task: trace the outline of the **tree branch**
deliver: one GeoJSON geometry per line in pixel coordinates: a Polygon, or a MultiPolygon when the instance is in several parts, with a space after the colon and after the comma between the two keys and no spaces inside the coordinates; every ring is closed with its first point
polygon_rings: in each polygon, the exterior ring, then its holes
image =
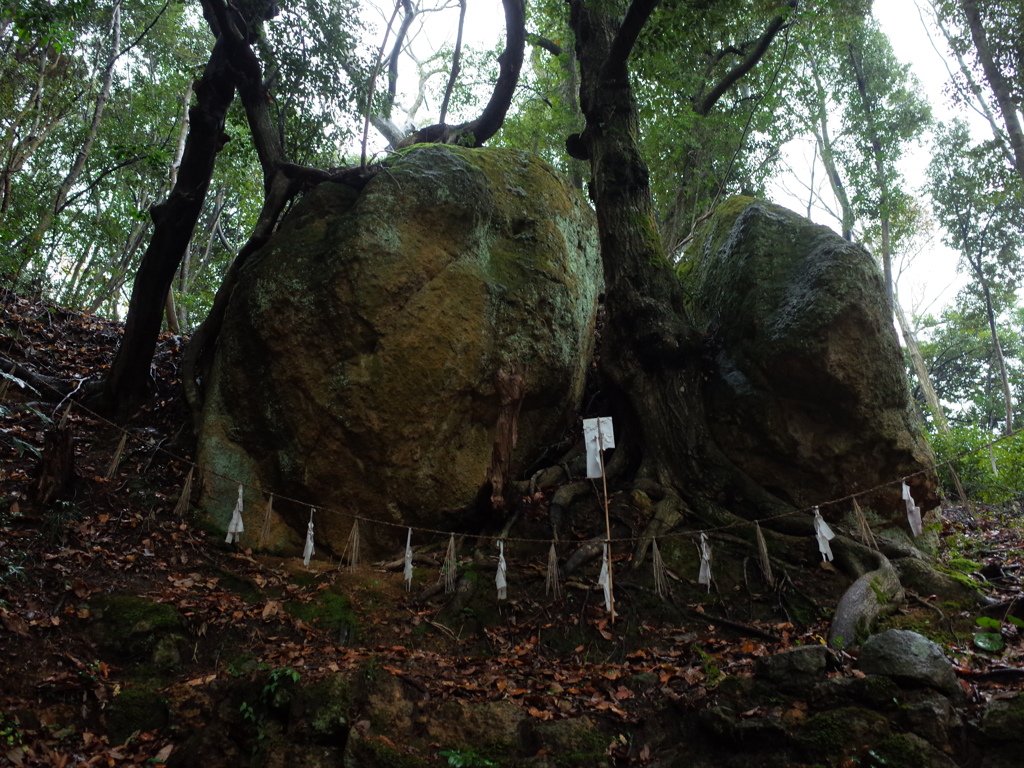
{"type": "Polygon", "coordinates": [[[526,38],[527,42],[543,49],[555,56],[560,56],[563,52],[563,48],[553,41],[535,33],[527,33],[526,38]]]}
{"type": "Polygon", "coordinates": [[[660,0],[632,0],[629,7],[612,43],[602,70],[602,79],[619,79],[627,76],[627,61],[635,44],[640,32],[657,6],[660,0]]]}
{"type": "Polygon", "coordinates": [[[137,46],[157,23],[166,11],[170,4],[170,0],[166,0],[163,6],[153,19],[132,42],[126,47],[120,50],[117,54],[117,59],[137,46]]]}
{"type": "Polygon", "coordinates": [[[404,11],[402,22],[396,34],[396,39],[389,59],[388,102],[390,108],[394,106],[397,90],[398,66],[400,54],[410,27],[416,16],[413,10],[410,0],[402,0],[401,5],[404,11]]]}
{"type": "Polygon", "coordinates": [[[459,0],[460,8],[460,13],[456,43],[452,59],[452,64],[449,79],[445,91],[440,111],[439,122],[444,125],[450,100],[460,69],[461,52],[465,18],[467,8],[467,4],[466,0],[459,0]]]}
{"type": "Polygon", "coordinates": [[[787,26],[787,21],[799,4],[799,0],[787,0],[786,7],[790,10],[773,18],[753,48],[742,61],[735,65],[696,107],[694,111],[699,115],[706,116],[722,96],[739,80],[756,66],[766,53],[778,33],[787,26]]]}
{"type": "Polygon", "coordinates": [[[1008,139],[1014,158],[1014,165],[1019,175],[1024,179],[1024,131],[1019,120],[1017,106],[1014,102],[1007,82],[996,63],[988,42],[987,34],[982,22],[977,0],[961,0],[961,6],[966,18],[973,43],[987,81],[994,95],[1004,123],[1008,139]]]}
{"type": "Polygon", "coordinates": [[[506,46],[499,58],[499,75],[490,99],[477,119],[455,126],[449,126],[442,123],[420,129],[402,142],[402,147],[421,142],[436,143],[463,143],[475,147],[481,146],[498,132],[511,104],[519,79],[525,52],[526,37],[525,26],[525,0],[503,0],[506,24],[506,46]]]}

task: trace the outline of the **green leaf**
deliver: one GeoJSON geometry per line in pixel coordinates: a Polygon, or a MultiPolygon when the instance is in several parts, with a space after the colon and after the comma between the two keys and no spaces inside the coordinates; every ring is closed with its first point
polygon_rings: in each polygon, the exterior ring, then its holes
{"type": "Polygon", "coordinates": [[[1011,615],[1006,617],[1006,620],[1011,624],[1019,628],[1024,628],[1024,621],[1019,618],[1011,615]]]}
{"type": "Polygon", "coordinates": [[[982,650],[992,652],[997,652],[1003,650],[1005,646],[1002,636],[996,633],[980,633],[974,636],[973,641],[975,646],[982,650]]]}
{"type": "Polygon", "coordinates": [[[12,436],[11,438],[14,448],[18,453],[19,457],[27,451],[40,458],[42,457],[41,451],[37,447],[18,438],[12,436]]]}
{"type": "Polygon", "coordinates": [[[54,422],[51,418],[34,407],[26,404],[25,407],[39,418],[46,424],[53,424],[54,422]]]}
{"type": "Polygon", "coordinates": [[[982,616],[976,619],[976,624],[981,627],[987,627],[998,631],[1001,625],[999,620],[989,617],[982,616]]]}
{"type": "Polygon", "coordinates": [[[38,394],[38,390],[37,390],[26,382],[20,378],[4,371],[0,371],[0,376],[9,380],[21,388],[28,389],[37,394],[38,394]]]}

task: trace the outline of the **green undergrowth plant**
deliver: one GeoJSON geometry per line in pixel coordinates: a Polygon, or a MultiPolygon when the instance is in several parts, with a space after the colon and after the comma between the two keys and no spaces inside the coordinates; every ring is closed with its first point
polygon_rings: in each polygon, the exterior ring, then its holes
{"type": "Polygon", "coordinates": [[[993,617],[981,616],[976,619],[976,626],[982,630],[974,635],[973,642],[974,646],[984,651],[995,653],[1001,652],[1006,646],[1004,634],[1010,632],[1017,633],[1024,628],[1024,621],[1015,616],[1007,614],[1002,621],[993,617]],[[1016,629],[1010,629],[1011,625],[1016,629]]]}
{"type": "Polygon", "coordinates": [[[23,742],[22,731],[17,717],[15,716],[0,712],[0,747],[12,748],[20,746],[23,742]]]}
{"type": "Polygon", "coordinates": [[[470,751],[452,750],[449,750],[438,753],[443,757],[447,759],[447,765],[453,768],[488,768],[494,766],[498,766],[498,763],[480,756],[470,751]]]}
{"type": "Polygon", "coordinates": [[[950,472],[950,462],[956,470],[969,499],[988,504],[1005,504],[1024,496],[1024,434],[1019,433],[1002,440],[990,430],[977,426],[954,426],[948,434],[933,431],[928,437],[938,462],[937,468],[943,488],[952,489],[956,487],[950,472]]]}

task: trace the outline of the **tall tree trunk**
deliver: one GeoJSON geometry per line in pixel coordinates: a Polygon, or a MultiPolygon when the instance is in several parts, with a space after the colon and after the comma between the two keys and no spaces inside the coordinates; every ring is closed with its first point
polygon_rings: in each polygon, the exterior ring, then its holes
{"type": "Polygon", "coordinates": [[[862,106],[867,119],[867,130],[869,134],[875,175],[875,183],[879,198],[877,215],[880,223],[881,234],[880,253],[883,270],[885,297],[890,309],[894,311],[894,292],[892,272],[892,260],[890,236],[890,225],[891,217],[889,206],[891,196],[885,173],[885,159],[869,92],[869,85],[862,58],[863,52],[851,42],[848,47],[850,64],[856,75],[856,80],[862,106]]]}
{"type": "Polygon", "coordinates": [[[998,334],[993,304],[987,280],[982,273],[980,269],[976,268],[975,272],[982,288],[985,300],[986,313],[993,345],[993,350],[1004,398],[1005,418],[1005,434],[1010,435],[1013,431],[1013,399],[1004,356],[998,334]]]}
{"type": "MultiPolygon", "coordinates": [[[[952,433],[943,409],[935,391],[928,369],[920,350],[915,334],[897,297],[894,297],[894,307],[903,338],[925,400],[938,431],[947,436],[952,433]]],[[[949,462],[948,467],[960,500],[970,508],[971,503],[967,496],[959,474],[953,462],[949,462]]]]}
{"type": "Polygon", "coordinates": [[[88,273],[89,266],[97,249],[94,241],[86,243],[84,249],[75,260],[75,265],[71,275],[64,286],[60,300],[64,306],[75,306],[77,302],[77,296],[79,292],[79,282],[82,276],[88,273]]]}
{"type": "Polygon", "coordinates": [[[159,333],[165,298],[201,212],[212,175],[216,157],[227,139],[224,129],[228,109],[234,98],[234,84],[227,42],[218,37],[197,89],[196,105],[190,109],[190,128],[177,180],[167,200],[151,209],[154,228],[152,237],[135,277],[124,334],[108,375],[103,383],[100,405],[114,410],[123,418],[146,395],[150,365],[159,333]]]}
{"type": "MultiPolygon", "coordinates": [[[[184,106],[175,153],[170,166],[169,177],[169,189],[174,187],[183,156],[189,127],[189,110],[194,85],[190,82],[187,87],[183,97],[184,106]]],[[[180,330],[178,311],[175,305],[173,281],[171,282],[165,304],[165,312],[168,328],[172,333],[179,334],[180,330]]],[[[182,267],[187,270],[191,245],[190,239],[182,259],[182,267]]]]}
{"type": "MultiPolygon", "coordinates": [[[[934,0],[930,0],[933,13],[933,21],[945,38],[948,50],[952,52],[957,62],[960,74],[966,81],[968,88],[976,103],[976,109],[984,116],[992,131],[993,136],[1006,159],[1011,164],[1015,163],[1012,151],[1008,145],[1006,133],[998,124],[980,85],[977,81],[971,68],[966,61],[958,46],[954,44],[952,36],[934,0]]],[[[955,81],[955,77],[950,69],[951,79],[955,81]]],[[[921,18],[924,25],[924,17],[922,13],[921,18]]]]}
{"type": "Polygon", "coordinates": [[[936,394],[927,366],[922,355],[914,332],[900,303],[897,299],[894,303],[895,314],[899,324],[905,345],[928,408],[938,430],[948,435],[950,431],[947,419],[936,394]]]}
{"type": "Polygon", "coordinates": [[[113,4],[110,30],[109,53],[102,75],[101,85],[94,104],[92,117],[89,128],[70,168],[59,186],[52,205],[44,210],[32,233],[27,245],[29,252],[34,255],[43,237],[50,229],[54,221],[63,209],[69,195],[85,167],[97,138],[107,103],[111,93],[116,63],[120,55],[121,41],[121,0],[116,0],[113,4]]]}
{"type": "Polygon", "coordinates": [[[118,262],[111,267],[111,274],[104,284],[92,292],[92,300],[88,308],[89,313],[96,313],[101,306],[114,296],[123,284],[135,255],[141,245],[152,222],[140,221],[134,225],[122,250],[118,262]]]}
{"type": "Polygon", "coordinates": [[[1018,114],[1018,106],[1013,102],[1009,85],[997,66],[988,42],[987,34],[982,23],[977,0],[961,0],[961,6],[965,14],[973,44],[987,81],[994,94],[996,102],[1003,120],[1017,173],[1024,179],[1024,135],[1018,114]]]}
{"type": "Polygon", "coordinates": [[[828,111],[825,91],[815,64],[812,59],[812,74],[815,85],[816,103],[816,116],[814,132],[819,155],[825,168],[830,187],[840,205],[842,236],[848,241],[852,241],[855,218],[849,196],[836,162],[828,122],[828,111]]]}
{"type": "MultiPolygon", "coordinates": [[[[53,115],[44,123],[43,116],[44,91],[48,77],[51,77],[61,61],[60,54],[51,60],[48,49],[43,49],[40,53],[38,74],[31,94],[26,101],[25,107],[19,114],[8,118],[8,127],[2,142],[2,150],[4,157],[3,169],[0,173],[0,223],[4,219],[9,208],[14,177],[21,172],[38,148],[47,137],[67,116],[67,111],[53,115]],[[31,123],[26,127],[25,122],[30,113],[35,113],[31,123]],[[19,138],[19,131],[23,127],[25,138],[19,138]]],[[[18,272],[25,268],[23,263],[18,272]]]]}
{"type": "Polygon", "coordinates": [[[736,512],[763,515],[786,511],[790,508],[735,470],[710,438],[702,395],[704,378],[699,366],[703,342],[684,310],[683,291],[665,257],[655,221],[647,168],[638,149],[638,113],[626,63],[636,37],[657,0],[634,0],[623,18],[610,4],[569,0],[581,71],[581,107],[587,122],[584,132],[572,140],[575,150],[589,159],[592,175],[591,190],[596,208],[606,287],[605,302],[608,318],[603,337],[602,365],[618,407],[617,452],[638,481],[656,486],[678,515],[690,508],[709,522],[736,521],[715,499],[727,490],[736,512]]]}

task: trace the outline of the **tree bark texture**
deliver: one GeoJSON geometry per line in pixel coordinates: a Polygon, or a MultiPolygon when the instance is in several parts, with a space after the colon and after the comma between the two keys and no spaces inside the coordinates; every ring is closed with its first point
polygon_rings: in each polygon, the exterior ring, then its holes
{"type": "Polygon", "coordinates": [[[67,496],[74,482],[75,477],[74,460],[74,448],[72,428],[69,423],[59,423],[46,433],[43,451],[37,469],[37,473],[33,491],[33,502],[38,510],[42,511],[53,502],[67,496]]]}
{"type": "Polygon", "coordinates": [[[637,110],[626,63],[635,37],[656,5],[656,0],[635,0],[620,25],[606,5],[573,0],[570,5],[581,70],[581,106],[587,124],[577,143],[589,159],[592,173],[591,192],[596,207],[606,286],[607,325],[604,333],[602,363],[617,403],[617,452],[626,451],[628,468],[638,481],[662,487],[669,498],[678,490],[682,512],[693,511],[708,523],[735,522],[726,506],[742,515],[765,517],[791,510],[735,469],[710,437],[703,400],[703,340],[684,311],[682,289],[666,259],[654,217],[648,169],[639,152],[637,110]]]}

